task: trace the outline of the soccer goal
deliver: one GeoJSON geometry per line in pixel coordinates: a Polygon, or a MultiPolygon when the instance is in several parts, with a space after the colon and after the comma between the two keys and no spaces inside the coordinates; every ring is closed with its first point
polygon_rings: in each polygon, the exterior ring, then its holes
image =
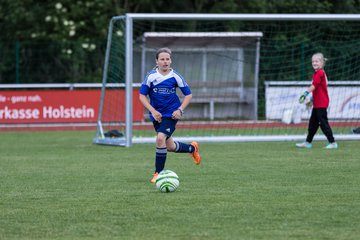
{"type": "MultiPolygon", "coordinates": [[[[155,133],[147,113],[138,99],[140,86],[145,74],[154,67],[156,50],[161,47],[169,47],[173,50],[172,67],[183,75],[192,91],[193,98],[182,119],[177,125],[176,138],[182,141],[196,140],[202,142],[247,141],[284,141],[303,140],[307,132],[307,125],[311,110],[304,105],[298,104],[298,98],[311,83],[312,74],[311,55],[317,52],[322,52],[328,60],[325,67],[329,82],[330,106],[328,110],[329,120],[337,140],[360,140],[360,135],[352,131],[360,126],[360,58],[358,52],[360,41],[360,16],[356,14],[128,14],[124,16],[113,17],[109,23],[107,45],[103,73],[101,98],[96,135],[92,142],[97,144],[116,145],[129,147],[134,143],[149,143],[155,141],[155,133]]],[[[325,139],[320,129],[314,140],[325,139]]]]}

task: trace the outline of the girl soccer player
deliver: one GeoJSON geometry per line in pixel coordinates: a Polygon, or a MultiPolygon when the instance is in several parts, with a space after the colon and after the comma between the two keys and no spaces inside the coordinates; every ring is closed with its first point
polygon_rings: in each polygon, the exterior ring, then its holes
{"type": "Polygon", "coordinates": [[[149,112],[150,118],[152,120],[154,128],[157,134],[156,139],[155,170],[151,182],[154,184],[158,175],[164,168],[167,157],[167,152],[190,153],[196,165],[199,165],[201,160],[199,152],[199,145],[196,141],[189,144],[175,141],[172,137],[178,121],[182,116],[192,97],[191,91],[185,80],[181,75],[171,68],[171,50],[167,48],[161,48],[156,53],[156,67],[148,73],[143,82],[140,89],[140,101],[149,112]],[[182,103],[176,93],[176,88],[179,87],[184,96],[182,103]],[[150,101],[148,100],[147,95],[149,96],[150,101]]]}
{"type": "Polygon", "coordinates": [[[322,131],[325,135],[329,143],[327,144],[326,149],[334,149],[339,148],[333,136],[332,130],[329,124],[327,114],[327,109],[329,105],[329,99],[327,87],[328,83],[327,77],[325,73],[323,68],[326,60],[322,53],[317,53],[312,56],[312,67],[314,68],[315,72],[312,79],[312,85],[300,97],[299,102],[303,103],[310,92],[312,92],[313,98],[313,107],[311,115],[308,126],[308,134],[305,142],[301,143],[297,143],[296,146],[300,148],[312,148],[312,140],[318,129],[320,127],[322,131]]]}

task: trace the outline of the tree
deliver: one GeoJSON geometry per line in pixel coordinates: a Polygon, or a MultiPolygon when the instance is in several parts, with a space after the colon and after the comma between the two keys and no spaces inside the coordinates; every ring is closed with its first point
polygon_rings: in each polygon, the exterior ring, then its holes
{"type": "MultiPolygon", "coordinates": [[[[254,0],[250,1],[234,0],[185,0],[181,1],[125,0],[60,0],[56,1],[44,0],[1,0],[0,5],[0,26],[2,31],[0,37],[0,53],[3,60],[0,70],[0,82],[13,82],[22,75],[22,82],[60,82],[85,81],[96,81],[100,78],[109,20],[114,16],[129,13],[360,13],[360,0],[354,0],[254,0]]],[[[223,31],[232,31],[242,28],[243,23],[230,21],[221,24],[223,31]]],[[[181,23],[182,27],[188,31],[202,29],[199,23],[188,21],[181,23]]],[[[156,30],[156,23],[152,22],[151,30],[156,30]]],[[[275,36],[280,39],[286,36],[275,36]]]]}

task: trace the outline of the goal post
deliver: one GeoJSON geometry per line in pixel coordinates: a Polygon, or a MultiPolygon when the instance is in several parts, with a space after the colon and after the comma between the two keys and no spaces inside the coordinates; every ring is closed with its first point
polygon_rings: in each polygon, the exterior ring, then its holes
{"type": "MultiPolygon", "coordinates": [[[[143,143],[154,142],[155,136],[146,112],[137,99],[144,72],[149,71],[154,63],[154,52],[157,46],[144,47],[144,37],[148,32],[167,38],[163,47],[174,48],[173,67],[183,74],[193,92],[194,100],[187,110],[183,120],[178,123],[176,138],[186,141],[193,140],[212,142],[227,141],[288,141],[305,139],[309,112],[297,103],[296,98],[311,82],[312,71],[310,61],[311,53],[322,51],[330,60],[325,69],[331,81],[349,83],[330,92],[331,103],[329,117],[337,140],[360,139],[358,135],[352,134],[351,129],[360,127],[360,87],[356,83],[359,79],[359,59],[356,50],[360,36],[360,14],[128,14],[112,18],[109,25],[106,54],[104,65],[101,100],[96,135],[92,142],[99,144],[116,145],[129,147],[134,143],[143,143]],[[240,41],[236,47],[220,33],[242,32],[261,33],[261,38],[257,38],[258,44],[247,46],[240,41]],[[212,45],[208,42],[201,42],[196,45],[195,40],[185,43],[185,38],[175,38],[179,32],[189,36],[199,33],[217,34],[226,45],[212,45]],[[300,120],[296,119],[294,110],[301,108],[300,120]],[[269,104],[276,96],[279,102],[269,104]],[[115,136],[110,134],[115,130],[121,133],[115,136]],[[248,117],[253,111],[254,117],[248,117]],[[282,81],[283,87],[279,87],[282,81]]],[[[315,139],[325,139],[320,130],[315,139]]]]}
{"type": "MultiPolygon", "coordinates": [[[[113,49],[112,47],[115,43],[114,35],[116,36],[116,32],[114,33],[114,24],[117,22],[124,22],[126,16],[118,16],[112,18],[109,23],[108,30],[107,41],[104,64],[103,70],[102,83],[100,102],[98,117],[97,122],[97,127],[96,134],[92,142],[96,144],[113,145],[126,146],[125,136],[113,138],[112,136],[108,136],[104,131],[104,127],[106,127],[106,130],[111,131],[110,128],[114,128],[113,127],[115,121],[114,129],[119,129],[120,118],[116,124],[117,119],[108,116],[110,111],[115,111],[115,109],[106,108],[107,101],[113,101],[113,99],[108,100],[107,93],[107,89],[118,89],[122,87],[124,90],[125,84],[120,82],[124,79],[118,79],[118,82],[110,81],[112,71],[108,69],[111,68],[110,64],[112,63],[111,59],[113,59],[116,54],[111,51],[113,49]],[[103,125],[106,124],[106,126],[103,125]]],[[[124,33],[121,30],[120,38],[123,38],[124,33]]],[[[125,57],[118,57],[123,59],[123,63],[125,63],[125,57]]],[[[127,71],[123,71],[123,72],[117,76],[119,77],[127,71]]],[[[121,61],[114,61],[115,63],[120,64],[121,61]]],[[[127,92],[132,93],[132,87],[127,92]]],[[[125,24],[123,24],[123,29],[125,29],[125,24]]],[[[119,100],[124,102],[125,99],[119,100]]],[[[126,44],[122,44],[123,48],[126,44]]],[[[130,109],[133,106],[129,106],[130,109]]]]}

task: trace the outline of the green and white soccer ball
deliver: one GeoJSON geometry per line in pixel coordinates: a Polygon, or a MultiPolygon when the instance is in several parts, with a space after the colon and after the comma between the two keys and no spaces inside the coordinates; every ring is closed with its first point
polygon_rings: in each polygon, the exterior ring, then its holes
{"type": "Polygon", "coordinates": [[[159,191],[167,193],[176,191],[180,184],[178,175],[174,172],[170,170],[164,170],[160,172],[156,180],[156,187],[159,191]]]}

